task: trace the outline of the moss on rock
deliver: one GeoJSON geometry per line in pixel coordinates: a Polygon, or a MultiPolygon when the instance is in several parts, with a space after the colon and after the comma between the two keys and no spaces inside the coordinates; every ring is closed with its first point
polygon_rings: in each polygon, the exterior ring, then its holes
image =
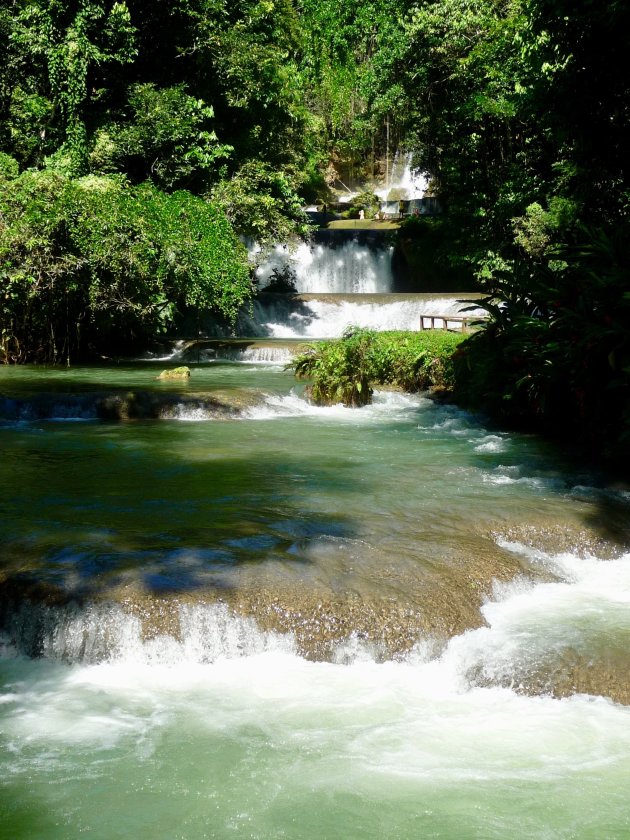
{"type": "Polygon", "coordinates": [[[176,368],[163,370],[160,374],[158,378],[161,379],[188,379],[191,374],[190,368],[186,366],[181,366],[176,368]]]}

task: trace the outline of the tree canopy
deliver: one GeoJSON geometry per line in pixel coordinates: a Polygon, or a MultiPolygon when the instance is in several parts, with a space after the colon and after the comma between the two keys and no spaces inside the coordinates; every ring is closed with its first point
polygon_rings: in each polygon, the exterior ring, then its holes
{"type": "Polygon", "coordinates": [[[263,245],[304,230],[305,220],[297,190],[307,178],[310,116],[303,102],[299,65],[302,30],[297,12],[291,0],[188,0],[183,3],[98,0],[3,0],[0,6],[0,42],[5,58],[0,73],[2,204],[0,211],[0,290],[3,302],[0,345],[6,360],[57,359],[61,349],[83,352],[89,347],[146,335],[191,307],[209,308],[230,320],[251,293],[245,251],[236,236],[253,234],[263,245]],[[67,323],[82,324],[82,330],[67,330],[67,323]]]}

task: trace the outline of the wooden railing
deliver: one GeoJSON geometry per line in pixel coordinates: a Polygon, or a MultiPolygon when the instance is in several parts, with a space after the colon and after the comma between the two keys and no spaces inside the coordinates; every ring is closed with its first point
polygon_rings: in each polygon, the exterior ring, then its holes
{"type": "Polygon", "coordinates": [[[463,332],[468,330],[473,321],[478,320],[478,316],[474,318],[470,318],[456,315],[420,315],[420,330],[431,329],[457,329],[463,332]],[[457,328],[449,326],[449,324],[458,324],[457,328]]]}

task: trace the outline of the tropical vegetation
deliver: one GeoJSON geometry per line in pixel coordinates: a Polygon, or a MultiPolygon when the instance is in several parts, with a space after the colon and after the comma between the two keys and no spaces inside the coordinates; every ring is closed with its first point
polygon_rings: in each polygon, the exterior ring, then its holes
{"type": "MultiPolygon", "coordinates": [[[[213,309],[228,320],[254,294],[240,240],[250,236],[263,245],[308,233],[302,205],[329,199],[331,188],[383,178],[398,147],[411,154],[415,167],[426,173],[445,213],[437,226],[420,220],[405,235],[432,246],[437,264],[474,279],[487,294],[488,323],[459,354],[471,378],[461,397],[500,413],[506,419],[565,427],[588,440],[604,435],[616,451],[630,447],[630,379],[629,314],[630,192],[627,151],[630,146],[630,75],[626,69],[630,6],[617,0],[369,0],[359,4],[325,0],[153,0],[0,0],[0,319],[0,353],[7,361],[52,360],[134,344],[192,309],[213,309]]],[[[367,192],[361,209],[369,215],[371,205],[367,192]]]]}
{"type": "Polygon", "coordinates": [[[374,386],[387,386],[411,392],[429,391],[436,395],[452,394],[455,384],[454,353],[465,337],[462,333],[439,331],[410,332],[390,331],[379,332],[350,326],[340,339],[319,342],[305,346],[291,364],[298,378],[310,380],[306,390],[312,401],[320,405],[343,404],[352,408],[371,403],[374,386]]]}

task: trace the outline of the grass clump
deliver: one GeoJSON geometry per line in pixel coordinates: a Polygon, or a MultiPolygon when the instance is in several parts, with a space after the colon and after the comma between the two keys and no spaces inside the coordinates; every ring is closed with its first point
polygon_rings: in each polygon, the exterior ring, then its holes
{"type": "Polygon", "coordinates": [[[297,378],[313,380],[306,391],[310,400],[319,405],[342,403],[347,406],[361,406],[371,402],[374,385],[395,386],[411,392],[426,390],[449,392],[456,383],[452,358],[457,346],[466,338],[463,334],[444,331],[407,332],[401,331],[377,332],[350,326],[341,338],[308,345],[291,363],[297,378]]]}

